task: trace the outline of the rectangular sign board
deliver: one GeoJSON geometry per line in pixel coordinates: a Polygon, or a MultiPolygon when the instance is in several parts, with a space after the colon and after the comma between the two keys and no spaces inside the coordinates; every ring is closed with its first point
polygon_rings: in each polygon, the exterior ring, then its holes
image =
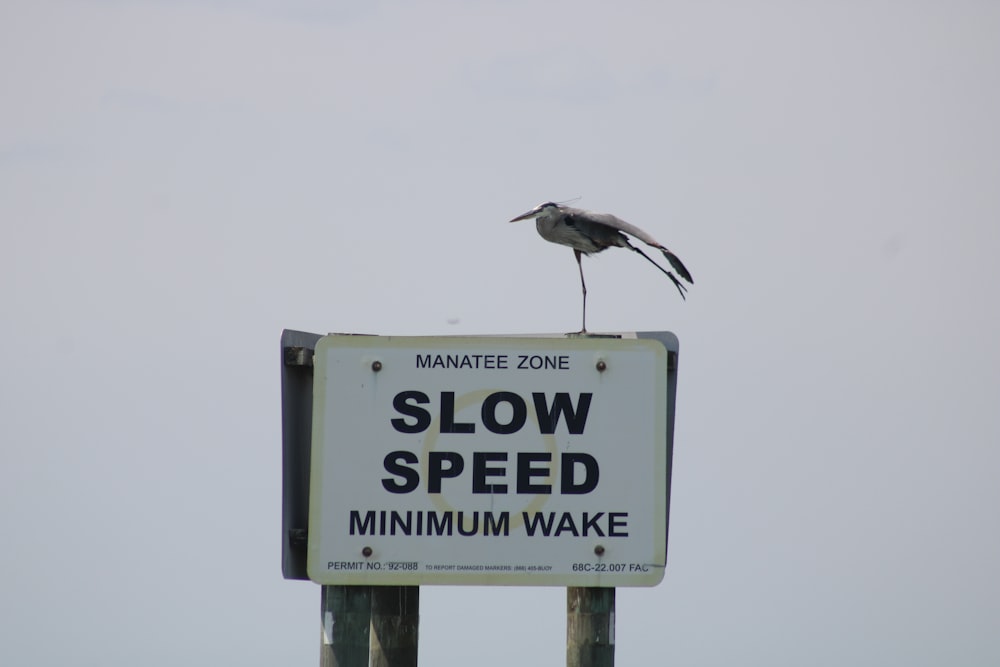
{"type": "Polygon", "coordinates": [[[310,580],[327,585],[429,585],[653,586],[662,581],[665,563],[669,485],[667,437],[667,350],[660,340],[611,338],[386,337],[331,335],[318,340],[315,353],[307,569],[310,580]]]}

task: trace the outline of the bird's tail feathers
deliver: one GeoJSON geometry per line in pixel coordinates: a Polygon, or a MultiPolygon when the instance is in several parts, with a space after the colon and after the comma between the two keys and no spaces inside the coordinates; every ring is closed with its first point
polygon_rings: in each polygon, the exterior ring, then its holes
{"type": "Polygon", "coordinates": [[[693,279],[690,273],[677,256],[667,249],[661,246],[659,249],[673,268],[683,278],[690,283],[693,284],[693,279]]]}

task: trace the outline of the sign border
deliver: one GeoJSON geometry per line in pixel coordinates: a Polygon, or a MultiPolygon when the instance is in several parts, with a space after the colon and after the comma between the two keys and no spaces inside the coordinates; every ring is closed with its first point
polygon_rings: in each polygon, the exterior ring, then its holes
{"type": "MultiPolygon", "coordinates": [[[[564,350],[567,340],[585,340],[596,350],[609,339],[637,339],[658,343],[657,356],[661,349],[666,356],[666,381],[657,383],[658,390],[663,392],[654,400],[666,409],[657,412],[656,430],[666,436],[666,448],[656,447],[654,464],[666,473],[657,476],[657,493],[666,497],[655,509],[656,534],[654,538],[655,562],[648,573],[603,575],[592,573],[531,574],[523,572],[509,572],[462,574],[419,571],[411,575],[395,573],[389,576],[380,576],[375,572],[340,571],[335,578],[318,576],[312,580],[325,585],[503,585],[528,586],[654,586],[662,580],[667,554],[672,467],[674,412],[676,397],[676,374],[678,343],[676,336],[669,332],[641,332],[608,336],[576,336],[548,335],[522,336],[382,336],[376,337],[336,334],[316,338],[314,350],[319,357],[324,349],[333,345],[364,348],[373,346],[373,338],[383,343],[392,342],[443,348],[459,340],[475,341],[478,345],[489,339],[504,346],[545,347],[564,350]]],[[[322,466],[321,438],[325,424],[323,410],[311,410],[310,436],[308,445],[310,450],[307,467],[310,478],[313,465],[322,466]]],[[[318,557],[318,546],[309,543],[304,566],[290,573],[288,567],[283,567],[286,578],[309,578],[309,562],[318,557]]],[[[321,406],[325,399],[325,382],[321,381],[322,370],[311,369],[314,376],[312,402],[321,406]]],[[[306,496],[309,507],[318,507],[321,490],[311,484],[306,496]]],[[[317,534],[321,513],[310,513],[307,507],[308,533],[317,534]]],[[[283,566],[287,564],[286,554],[289,550],[283,543],[283,566]]],[[[287,359],[283,334],[283,356],[287,359]]],[[[288,491],[286,487],[285,502],[287,508],[288,491]]],[[[288,460],[286,443],[286,465],[288,460]]]]}

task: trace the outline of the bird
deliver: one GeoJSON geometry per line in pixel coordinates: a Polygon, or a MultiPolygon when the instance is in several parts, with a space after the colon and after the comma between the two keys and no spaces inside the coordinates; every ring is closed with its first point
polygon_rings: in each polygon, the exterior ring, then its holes
{"type": "Polygon", "coordinates": [[[572,248],[579,268],[583,300],[582,327],[580,333],[586,333],[586,301],[587,291],[581,261],[582,256],[598,253],[610,247],[626,248],[637,253],[655,266],[673,282],[682,298],[686,300],[686,287],[676,275],[693,285],[692,275],[676,255],[646,232],[611,214],[594,212],[551,202],[545,202],[512,219],[510,223],[531,219],[535,220],[537,233],[545,240],[572,248]],[[649,246],[660,250],[676,273],[664,268],[640,249],[630,243],[629,236],[634,237],[649,246]]]}

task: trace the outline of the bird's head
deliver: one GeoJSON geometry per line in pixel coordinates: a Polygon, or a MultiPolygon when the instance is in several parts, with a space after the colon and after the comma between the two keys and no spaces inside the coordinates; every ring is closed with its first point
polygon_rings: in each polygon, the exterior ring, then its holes
{"type": "Polygon", "coordinates": [[[543,217],[560,208],[558,204],[551,202],[546,202],[537,206],[529,211],[514,218],[509,222],[513,222],[543,217]]]}

